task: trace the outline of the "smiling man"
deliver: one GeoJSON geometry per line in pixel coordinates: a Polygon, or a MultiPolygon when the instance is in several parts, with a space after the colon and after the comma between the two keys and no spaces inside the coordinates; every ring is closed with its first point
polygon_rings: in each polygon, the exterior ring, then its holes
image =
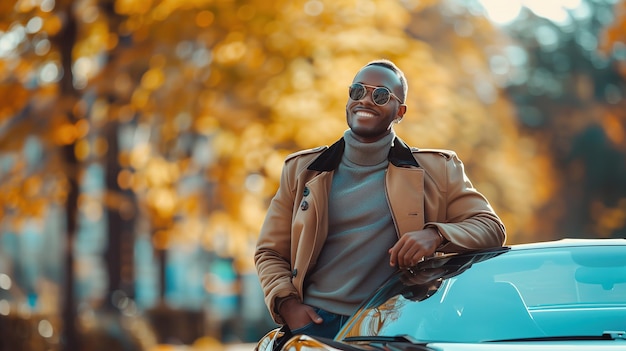
{"type": "Polygon", "coordinates": [[[406,99],[408,86],[404,73],[390,60],[371,61],[358,71],[350,86],[346,109],[346,117],[349,128],[339,140],[330,146],[301,151],[288,156],[283,167],[280,186],[269,207],[257,244],[255,262],[267,305],[275,321],[288,327],[293,334],[305,334],[332,338],[364,299],[370,295],[394,270],[407,268],[436,252],[456,252],[504,245],[505,228],[485,197],[475,189],[466,174],[462,163],[453,151],[410,148],[395,135],[393,126],[402,120],[407,112],[406,99]]]}

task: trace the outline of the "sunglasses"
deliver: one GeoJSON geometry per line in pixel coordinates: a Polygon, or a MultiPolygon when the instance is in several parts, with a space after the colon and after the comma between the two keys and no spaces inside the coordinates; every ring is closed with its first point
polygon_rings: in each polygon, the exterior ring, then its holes
{"type": "Polygon", "coordinates": [[[372,100],[376,105],[381,106],[386,105],[389,101],[391,97],[395,98],[398,102],[403,103],[401,99],[391,92],[388,88],[384,87],[380,87],[362,84],[360,83],[353,83],[349,88],[349,95],[350,99],[357,101],[361,100],[365,98],[367,94],[367,88],[372,88],[372,100]]]}

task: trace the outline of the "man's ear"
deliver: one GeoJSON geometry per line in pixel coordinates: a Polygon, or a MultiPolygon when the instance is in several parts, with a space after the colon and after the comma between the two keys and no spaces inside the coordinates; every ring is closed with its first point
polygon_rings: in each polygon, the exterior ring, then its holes
{"type": "Polygon", "coordinates": [[[402,119],[405,114],[407,110],[407,105],[403,104],[399,106],[397,113],[397,118],[398,122],[402,119]]]}

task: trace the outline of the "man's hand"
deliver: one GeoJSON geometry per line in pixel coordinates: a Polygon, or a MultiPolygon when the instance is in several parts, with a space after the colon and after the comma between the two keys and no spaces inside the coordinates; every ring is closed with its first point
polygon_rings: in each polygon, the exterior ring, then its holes
{"type": "Polygon", "coordinates": [[[435,228],[430,227],[422,230],[405,233],[391,249],[389,249],[390,259],[390,265],[393,267],[407,268],[413,266],[419,262],[425,257],[433,254],[442,243],[442,239],[435,228]]]}
{"type": "Polygon", "coordinates": [[[322,324],[323,320],[315,311],[311,306],[302,303],[296,298],[292,298],[283,302],[280,307],[279,313],[289,328],[293,330],[303,327],[312,322],[318,324],[322,324]]]}

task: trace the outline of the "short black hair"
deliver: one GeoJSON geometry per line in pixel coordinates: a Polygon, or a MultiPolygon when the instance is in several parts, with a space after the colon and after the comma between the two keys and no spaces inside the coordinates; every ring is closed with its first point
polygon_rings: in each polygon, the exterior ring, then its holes
{"type": "Polygon", "coordinates": [[[391,61],[387,59],[379,59],[368,62],[363,68],[370,66],[378,66],[386,68],[394,72],[398,77],[400,81],[403,90],[403,94],[402,98],[403,102],[406,102],[406,98],[408,94],[408,83],[404,73],[396,64],[391,61]]]}

